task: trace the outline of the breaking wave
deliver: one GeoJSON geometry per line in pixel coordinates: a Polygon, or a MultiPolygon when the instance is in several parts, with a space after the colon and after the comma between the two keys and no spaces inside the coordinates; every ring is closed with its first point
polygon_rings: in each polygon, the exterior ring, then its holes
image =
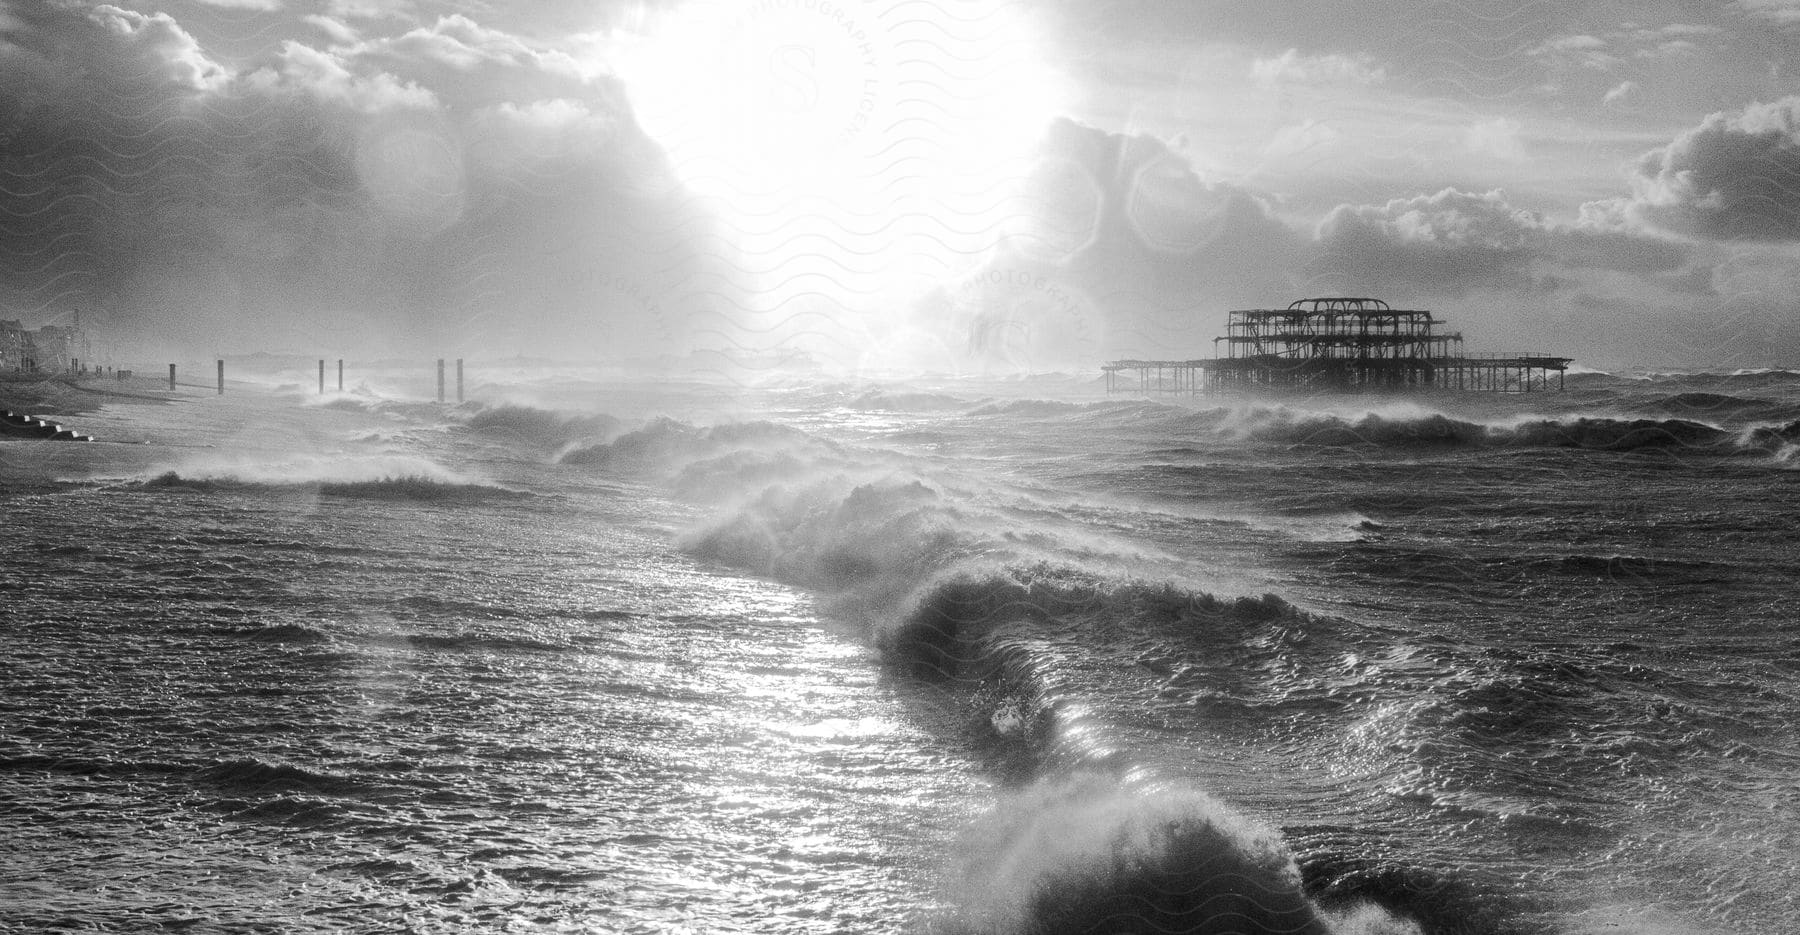
{"type": "Polygon", "coordinates": [[[423,459],[397,456],[350,459],[305,458],[279,462],[254,463],[250,462],[190,463],[123,486],[139,489],[169,489],[203,492],[236,492],[303,493],[337,497],[403,501],[448,501],[463,502],[531,496],[524,492],[467,479],[423,459]]]}
{"type": "Polygon", "coordinates": [[[1167,419],[1189,432],[1211,432],[1258,442],[1304,447],[1439,448],[1498,449],[1567,448],[1606,451],[1669,449],[1683,452],[1723,455],[1769,454],[1800,440],[1800,422],[1729,429],[1689,419],[1639,419],[1596,417],[1533,419],[1509,423],[1486,423],[1435,413],[1396,416],[1373,413],[1356,416],[1277,409],[1191,411],[1167,419]]]}
{"type": "Polygon", "coordinates": [[[615,443],[605,458],[673,458],[663,471],[729,504],[681,541],[691,553],[813,589],[838,619],[860,622],[890,670],[914,685],[1014,791],[964,845],[972,870],[942,931],[974,933],[1123,931],[1414,932],[1418,929],[1377,907],[1360,904],[1332,917],[1308,898],[1297,865],[1277,834],[1184,783],[1158,780],[1155,768],[1109,740],[1116,732],[1067,671],[1066,647],[1133,653],[1160,641],[1195,641],[1230,657],[1273,630],[1311,618],[1276,595],[1224,599],[1176,581],[1143,577],[1143,560],[1128,545],[1036,522],[1042,512],[964,477],[831,457],[835,449],[795,430],[764,426],[718,431],[664,422],[615,443]]]}
{"type": "MultiPolygon", "coordinates": [[[[1237,816],[1211,798],[1192,790],[1137,788],[1108,776],[1084,774],[1033,786],[1011,796],[970,835],[956,914],[944,929],[965,933],[1212,932],[1326,935],[1333,930],[1323,913],[1303,895],[1299,869],[1276,835],[1237,816]]],[[[1390,918],[1386,932],[1418,931],[1390,918]]]]}
{"type": "Polygon", "coordinates": [[[328,795],[349,795],[365,791],[365,784],[357,778],[281,763],[270,763],[252,758],[241,758],[213,764],[198,771],[198,778],[229,791],[240,793],[273,793],[300,792],[328,795]]]}
{"type": "Polygon", "coordinates": [[[712,455],[751,448],[810,443],[821,444],[799,429],[764,421],[721,424],[703,428],[668,418],[659,418],[640,428],[627,432],[608,442],[576,448],[562,454],[561,463],[632,468],[659,468],[712,455]]]}
{"type": "Polygon", "coordinates": [[[617,434],[621,426],[619,420],[607,414],[583,414],[567,413],[520,405],[503,405],[482,409],[469,415],[462,423],[467,431],[502,440],[551,448],[579,444],[591,444],[606,440],[617,434]]]}
{"type": "Polygon", "coordinates": [[[1759,410],[1778,405],[1768,399],[1740,397],[1727,394],[1695,391],[1675,394],[1651,401],[1649,407],[1676,413],[1726,413],[1744,410],[1759,410]]]}
{"type": "Polygon", "coordinates": [[[173,470],[134,484],[141,489],[178,489],[208,492],[300,491],[335,497],[406,501],[449,501],[460,502],[527,497],[529,493],[491,485],[467,483],[450,483],[426,477],[404,476],[352,482],[298,482],[281,484],[247,481],[229,477],[188,478],[173,470]]]}

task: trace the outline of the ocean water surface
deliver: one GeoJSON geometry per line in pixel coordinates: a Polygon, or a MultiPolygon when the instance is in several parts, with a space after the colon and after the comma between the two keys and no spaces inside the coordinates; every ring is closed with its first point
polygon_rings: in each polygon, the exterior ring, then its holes
{"type": "Polygon", "coordinates": [[[1566,393],[1254,398],[1104,396],[1090,374],[1027,381],[639,383],[572,372],[486,374],[465,405],[424,403],[391,384],[317,397],[298,378],[165,401],[123,400],[71,421],[99,443],[0,442],[0,828],[0,930],[232,932],[1794,932],[1800,918],[1800,637],[1793,610],[1800,573],[1800,375],[1780,372],[1571,376],[1566,393]]]}

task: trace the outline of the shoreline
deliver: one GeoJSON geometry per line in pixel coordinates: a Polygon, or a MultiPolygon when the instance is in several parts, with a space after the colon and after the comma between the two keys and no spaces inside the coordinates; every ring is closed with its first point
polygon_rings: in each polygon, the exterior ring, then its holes
{"type": "Polygon", "coordinates": [[[22,415],[69,417],[93,413],[109,403],[142,404],[171,402],[179,396],[164,389],[158,392],[156,379],[135,376],[122,380],[107,376],[80,378],[63,375],[49,375],[9,373],[0,375],[0,408],[22,415]]]}

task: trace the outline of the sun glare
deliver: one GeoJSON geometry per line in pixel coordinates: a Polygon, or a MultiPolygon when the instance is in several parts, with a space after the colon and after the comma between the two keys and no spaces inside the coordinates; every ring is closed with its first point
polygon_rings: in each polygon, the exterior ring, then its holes
{"type": "Polygon", "coordinates": [[[892,324],[892,310],[910,297],[968,271],[1006,235],[1018,182],[1032,173],[1034,147],[1061,103],[1057,80],[1040,56],[1035,29],[1012,4],[972,3],[941,7],[912,2],[817,2],[813,0],[752,0],[748,2],[689,4],[655,22],[620,65],[642,125],[669,153],[676,172],[722,222],[734,268],[747,271],[730,284],[709,284],[735,304],[732,339],[741,344],[787,342],[802,334],[856,346],[892,324]]]}

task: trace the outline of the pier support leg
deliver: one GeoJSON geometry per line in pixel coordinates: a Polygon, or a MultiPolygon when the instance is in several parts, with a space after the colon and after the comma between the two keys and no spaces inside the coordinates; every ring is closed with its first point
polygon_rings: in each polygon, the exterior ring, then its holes
{"type": "Polygon", "coordinates": [[[225,391],[225,363],[222,359],[217,361],[217,393],[222,396],[225,391]]]}
{"type": "Polygon", "coordinates": [[[169,389],[172,393],[176,387],[176,375],[177,369],[176,364],[172,363],[168,366],[169,374],[168,379],[169,389]]]}
{"type": "Polygon", "coordinates": [[[325,365],[326,363],[324,359],[320,359],[318,363],[318,391],[321,396],[325,393],[325,365]]]}
{"type": "Polygon", "coordinates": [[[457,400],[459,404],[464,402],[464,360],[459,357],[456,361],[457,400]]]}
{"type": "Polygon", "coordinates": [[[437,401],[442,404],[445,400],[445,360],[441,358],[437,360],[437,401]]]}
{"type": "Polygon", "coordinates": [[[337,388],[340,393],[344,388],[344,359],[337,359],[337,388]]]}

